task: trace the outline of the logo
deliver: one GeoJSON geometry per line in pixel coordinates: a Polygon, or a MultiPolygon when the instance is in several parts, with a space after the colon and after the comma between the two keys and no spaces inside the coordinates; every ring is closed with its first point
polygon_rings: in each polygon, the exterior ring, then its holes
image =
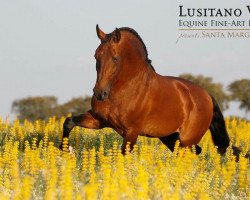
{"type": "Polygon", "coordinates": [[[179,5],[179,11],[178,15],[179,15],[178,23],[179,33],[178,38],[176,42],[177,43],[182,39],[216,39],[221,38],[221,39],[225,38],[233,39],[231,38],[238,39],[250,39],[250,7],[248,4],[243,8],[188,8],[183,5],[179,5]]]}

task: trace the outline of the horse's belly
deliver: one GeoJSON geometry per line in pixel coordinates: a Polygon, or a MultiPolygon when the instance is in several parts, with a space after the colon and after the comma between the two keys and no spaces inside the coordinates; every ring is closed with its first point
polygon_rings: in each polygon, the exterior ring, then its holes
{"type": "Polygon", "coordinates": [[[155,119],[150,120],[145,126],[144,129],[140,135],[152,137],[162,137],[167,136],[175,132],[178,132],[183,122],[183,121],[181,116],[176,116],[172,118],[158,119],[153,120],[155,119]]]}
{"type": "Polygon", "coordinates": [[[185,115],[183,106],[181,102],[176,98],[173,97],[159,103],[159,106],[154,108],[147,117],[144,124],[143,133],[154,137],[163,137],[171,134],[175,132],[178,132],[183,123],[185,119],[185,115]]]}

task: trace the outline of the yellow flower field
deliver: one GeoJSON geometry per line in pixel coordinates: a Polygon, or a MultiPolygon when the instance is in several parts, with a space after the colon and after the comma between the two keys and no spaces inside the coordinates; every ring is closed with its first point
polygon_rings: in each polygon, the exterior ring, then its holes
{"type": "Polygon", "coordinates": [[[108,199],[205,199],[250,199],[250,169],[248,159],[244,158],[244,154],[250,149],[250,123],[245,121],[227,120],[227,125],[232,144],[242,148],[243,152],[237,163],[229,147],[225,157],[221,157],[212,143],[209,132],[201,141],[202,153],[198,156],[188,149],[178,148],[177,142],[174,153],[170,152],[158,139],[140,137],[132,153],[122,156],[120,149],[122,138],[111,129],[91,130],[75,127],[71,133],[69,141],[64,140],[64,152],[58,149],[62,134],[62,124],[64,119],[57,120],[51,117],[49,122],[39,121],[32,123],[26,121],[21,125],[18,120],[11,124],[0,119],[0,199],[51,199],[108,199]],[[68,143],[73,149],[71,153],[67,152],[68,143]]]}

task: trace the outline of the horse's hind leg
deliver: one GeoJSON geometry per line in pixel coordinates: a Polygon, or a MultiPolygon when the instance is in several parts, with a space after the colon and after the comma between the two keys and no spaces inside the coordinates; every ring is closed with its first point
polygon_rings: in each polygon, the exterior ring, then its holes
{"type": "MultiPolygon", "coordinates": [[[[178,139],[179,141],[179,134],[178,132],[174,132],[174,133],[168,136],[158,138],[162,141],[163,145],[164,143],[173,153],[175,145],[175,144],[178,139]]],[[[197,155],[201,153],[202,150],[200,146],[196,145],[195,144],[196,153],[197,155]]],[[[181,143],[180,141],[180,145],[183,146],[181,143]]]]}
{"type": "Polygon", "coordinates": [[[196,145],[195,144],[195,149],[196,155],[198,155],[202,152],[202,148],[200,146],[196,145]]]}
{"type": "Polygon", "coordinates": [[[174,132],[174,133],[168,136],[162,137],[159,138],[163,144],[165,144],[173,153],[175,145],[176,142],[179,138],[179,134],[178,132],[174,132]]]}

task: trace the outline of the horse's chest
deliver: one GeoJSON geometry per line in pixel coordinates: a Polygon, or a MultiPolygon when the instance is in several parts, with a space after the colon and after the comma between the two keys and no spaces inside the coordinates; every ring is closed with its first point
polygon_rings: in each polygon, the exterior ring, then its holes
{"type": "Polygon", "coordinates": [[[122,136],[123,136],[124,133],[126,129],[123,122],[120,117],[119,112],[118,114],[117,109],[112,109],[111,111],[110,109],[106,119],[107,122],[109,127],[113,128],[114,130],[122,136]]]}
{"type": "Polygon", "coordinates": [[[110,108],[108,115],[108,121],[115,129],[115,127],[119,127],[123,126],[123,124],[121,118],[121,114],[119,112],[118,108],[117,108],[111,107],[113,108],[110,108]]]}

